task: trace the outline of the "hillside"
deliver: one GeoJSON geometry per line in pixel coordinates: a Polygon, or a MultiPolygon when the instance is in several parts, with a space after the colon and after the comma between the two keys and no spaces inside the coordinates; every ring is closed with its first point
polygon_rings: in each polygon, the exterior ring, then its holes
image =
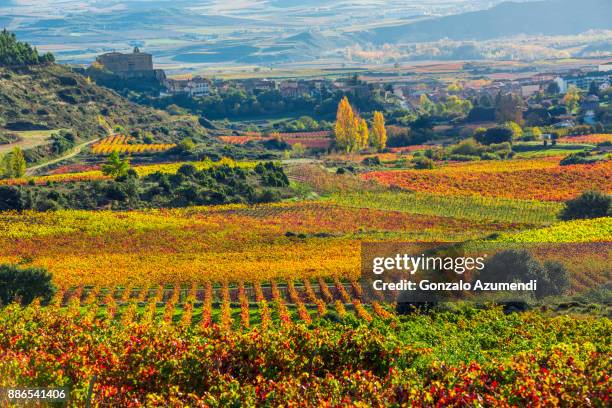
{"type": "Polygon", "coordinates": [[[198,139],[206,138],[206,132],[195,120],[171,116],[166,113],[132,103],[112,91],[97,85],[66,67],[54,64],[15,68],[0,67],[0,134],[36,130],[71,129],[77,132],[80,139],[89,139],[106,134],[105,129],[100,126],[98,117],[103,116],[110,125],[123,127],[125,131],[137,133],[143,136],[148,133],[152,134],[154,140],[162,142],[176,142],[188,136],[198,139]]]}
{"type": "Polygon", "coordinates": [[[612,3],[608,0],[585,0],[578,2],[571,0],[549,0],[523,3],[506,2],[487,10],[478,11],[424,20],[412,23],[374,29],[365,33],[363,38],[378,44],[426,41],[434,41],[446,38],[457,40],[485,40],[522,34],[531,35],[562,35],[577,34],[592,29],[612,29],[612,21],[609,16],[612,15],[612,3]]]}

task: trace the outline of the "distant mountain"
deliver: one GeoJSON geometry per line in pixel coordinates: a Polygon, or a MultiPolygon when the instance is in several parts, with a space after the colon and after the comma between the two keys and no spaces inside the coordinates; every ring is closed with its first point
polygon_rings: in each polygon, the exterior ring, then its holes
{"type": "Polygon", "coordinates": [[[63,18],[47,19],[42,19],[22,28],[30,30],[36,29],[59,28],[81,32],[84,28],[88,31],[98,30],[111,31],[115,30],[120,31],[140,29],[154,29],[171,26],[179,27],[200,26],[215,26],[238,25],[245,23],[249,20],[230,17],[202,15],[178,8],[153,8],[144,10],[125,10],[100,13],[79,13],[69,14],[63,18]]]}
{"type": "Polygon", "coordinates": [[[425,20],[394,26],[378,28],[367,32],[362,36],[365,40],[380,44],[385,43],[418,42],[434,41],[445,38],[456,40],[485,40],[522,34],[533,35],[564,35],[577,34],[592,29],[612,29],[612,0],[549,0],[523,3],[508,2],[500,4],[490,9],[425,20]]]}

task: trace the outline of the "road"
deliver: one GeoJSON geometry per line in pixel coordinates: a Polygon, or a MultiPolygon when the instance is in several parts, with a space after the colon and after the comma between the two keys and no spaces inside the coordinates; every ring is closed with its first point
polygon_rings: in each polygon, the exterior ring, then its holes
{"type": "Polygon", "coordinates": [[[77,155],[83,151],[83,149],[89,146],[94,143],[98,142],[101,138],[96,139],[92,140],[79,144],[69,151],[64,155],[44,163],[31,167],[26,170],[26,175],[31,176],[35,172],[40,169],[48,166],[54,164],[58,163],[67,159],[69,159],[77,155]]]}

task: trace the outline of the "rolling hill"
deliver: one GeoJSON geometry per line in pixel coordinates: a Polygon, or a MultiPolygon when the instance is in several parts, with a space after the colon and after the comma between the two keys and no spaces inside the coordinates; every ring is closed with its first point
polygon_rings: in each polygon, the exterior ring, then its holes
{"type": "Polygon", "coordinates": [[[98,117],[102,115],[112,126],[120,126],[128,132],[137,131],[141,134],[151,133],[156,141],[178,142],[187,136],[202,140],[206,138],[206,131],[193,119],[171,116],[164,112],[132,103],[111,90],[101,87],[67,67],[55,64],[15,68],[0,67],[0,134],[38,130],[71,129],[77,132],[80,139],[87,140],[102,136],[107,131],[99,125],[98,117]]]}

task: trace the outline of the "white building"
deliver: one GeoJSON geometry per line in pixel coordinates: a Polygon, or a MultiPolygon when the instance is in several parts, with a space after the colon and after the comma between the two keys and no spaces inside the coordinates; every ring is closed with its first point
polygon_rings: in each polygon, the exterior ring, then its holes
{"type": "Polygon", "coordinates": [[[211,83],[209,79],[198,77],[193,78],[183,79],[167,79],[165,82],[166,89],[168,94],[186,94],[192,97],[204,96],[210,94],[211,90],[211,83]]]}
{"type": "Polygon", "coordinates": [[[601,87],[611,83],[612,71],[607,72],[601,71],[595,71],[587,74],[570,76],[557,77],[553,80],[559,85],[560,93],[566,93],[570,86],[574,86],[579,89],[584,90],[588,90],[593,81],[598,87],[601,87]]]}

